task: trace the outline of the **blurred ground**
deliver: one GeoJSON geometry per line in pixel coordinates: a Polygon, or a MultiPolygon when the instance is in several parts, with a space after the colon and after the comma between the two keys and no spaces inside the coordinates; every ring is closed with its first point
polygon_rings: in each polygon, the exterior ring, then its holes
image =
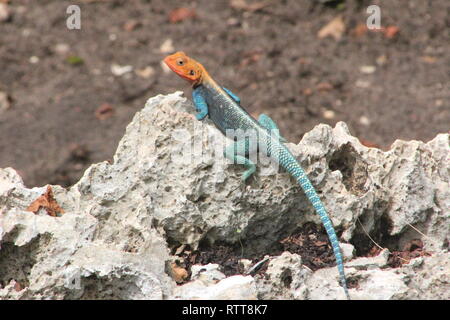
{"type": "Polygon", "coordinates": [[[450,128],[450,73],[449,0],[347,1],[280,0],[209,0],[187,1],[153,0],[87,0],[83,1],[45,0],[0,1],[0,100],[0,167],[13,167],[19,171],[28,187],[53,183],[67,186],[75,183],[89,164],[110,159],[129,121],[150,96],[184,90],[190,96],[189,86],[173,74],[164,72],[160,64],[162,58],[175,50],[183,50],[204,64],[214,78],[240,96],[244,107],[252,114],[267,113],[278,123],[282,134],[292,142],[298,142],[303,133],[320,123],[334,124],[338,121],[346,121],[352,133],[368,145],[375,145],[385,149],[396,139],[414,139],[426,141],[450,128]],[[366,7],[377,3],[381,8],[382,31],[369,31],[364,27],[367,18],[366,7]],[[67,30],[66,25],[66,7],[77,3],[81,8],[81,30],[67,30]],[[332,36],[318,37],[321,32],[331,31],[332,36]],[[337,17],[327,30],[321,29],[337,17]]]}

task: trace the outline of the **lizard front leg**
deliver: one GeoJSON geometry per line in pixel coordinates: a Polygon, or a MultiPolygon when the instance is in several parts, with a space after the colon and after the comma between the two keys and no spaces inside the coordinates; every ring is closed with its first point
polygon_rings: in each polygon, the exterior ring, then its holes
{"type": "Polygon", "coordinates": [[[197,113],[196,115],[196,119],[200,121],[204,119],[208,114],[209,112],[208,110],[208,106],[205,99],[201,93],[198,89],[194,89],[192,94],[193,102],[196,108],[197,113]]]}
{"type": "Polygon", "coordinates": [[[241,101],[239,97],[230,90],[224,87],[221,88],[238,104],[240,104],[241,101]]]}

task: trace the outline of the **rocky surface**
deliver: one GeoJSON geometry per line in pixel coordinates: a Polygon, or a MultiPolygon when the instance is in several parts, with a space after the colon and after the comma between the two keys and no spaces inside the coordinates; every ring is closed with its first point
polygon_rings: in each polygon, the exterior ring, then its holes
{"type": "MultiPolygon", "coordinates": [[[[56,201],[65,210],[63,215],[55,217],[49,216],[44,207],[36,213],[25,211],[29,205],[46,191],[46,187],[27,189],[18,174],[12,168],[0,169],[0,299],[340,299],[344,297],[335,266],[313,272],[303,265],[301,256],[287,252],[271,258],[264,274],[225,276],[217,265],[193,266],[192,281],[177,286],[170,265],[176,258],[173,254],[182,244],[196,250],[203,244],[228,243],[245,243],[246,252],[262,254],[269,251],[283,238],[307,222],[320,223],[304,195],[287,173],[271,174],[269,166],[263,166],[245,187],[240,181],[242,169],[225,161],[222,156],[223,136],[207,120],[203,123],[193,120],[191,104],[178,93],[150,98],[144,109],[135,115],[118,147],[113,163],[102,162],[91,166],[78,183],[68,189],[52,186],[56,201]]],[[[342,121],[333,128],[321,124],[305,135],[299,144],[288,144],[318,189],[342,241],[352,243],[343,246],[347,273],[352,284],[351,297],[362,299],[449,299],[448,278],[450,271],[448,247],[450,200],[449,134],[441,134],[428,143],[417,141],[396,141],[388,152],[363,146],[349,131],[342,121]],[[393,249],[403,248],[411,239],[421,239],[428,254],[414,259],[398,268],[391,268],[386,261],[391,254],[387,249],[374,258],[366,255],[373,244],[369,236],[383,246],[393,249]]]]}

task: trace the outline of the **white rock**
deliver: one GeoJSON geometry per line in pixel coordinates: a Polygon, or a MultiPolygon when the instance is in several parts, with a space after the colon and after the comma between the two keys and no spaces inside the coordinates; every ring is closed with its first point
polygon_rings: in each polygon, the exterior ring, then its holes
{"type": "Polygon", "coordinates": [[[363,279],[358,282],[359,286],[358,291],[352,290],[353,294],[351,298],[356,299],[385,300],[397,299],[405,295],[408,290],[408,288],[404,281],[406,281],[405,276],[392,270],[380,271],[382,270],[369,270],[361,272],[363,279]]]}
{"type": "Polygon", "coordinates": [[[181,286],[179,286],[174,290],[174,294],[172,298],[176,299],[199,300],[229,300],[233,299],[242,300],[256,300],[256,288],[254,280],[251,276],[244,276],[236,275],[224,279],[215,284],[207,286],[200,280],[193,281],[181,286]]]}
{"type": "MultiPolygon", "coordinates": [[[[344,290],[339,283],[339,275],[336,267],[330,268],[319,269],[310,276],[306,278],[306,282],[298,289],[299,294],[298,299],[317,300],[345,300],[346,298],[344,290]]],[[[345,268],[347,277],[348,278],[353,275],[354,269],[345,268]]],[[[354,298],[354,289],[349,289],[350,298],[354,298]]]]}
{"type": "Polygon", "coordinates": [[[218,264],[214,264],[210,263],[211,264],[203,265],[193,265],[191,268],[191,279],[194,280],[199,279],[203,281],[205,283],[207,282],[214,283],[227,277],[219,270],[220,266],[218,264]]]}
{"type": "Polygon", "coordinates": [[[355,248],[352,244],[346,243],[339,243],[340,248],[341,248],[343,259],[345,261],[350,261],[354,256],[355,248]]]}
{"type": "Polygon", "coordinates": [[[118,76],[122,76],[132,71],[133,71],[133,66],[129,65],[122,66],[117,64],[112,64],[111,67],[111,71],[113,75],[118,76]]]}
{"type": "Polygon", "coordinates": [[[388,249],[383,249],[377,256],[373,257],[361,257],[353,260],[345,264],[345,267],[353,267],[357,269],[379,268],[385,267],[387,264],[390,253],[388,249]]]}
{"type": "Polygon", "coordinates": [[[263,299],[302,299],[301,295],[304,291],[298,290],[304,283],[306,278],[312,274],[312,271],[302,266],[301,256],[286,251],[279,256],[274,258],[270,261],[265,275],[255,277],[257,281],[258,294],[258,298],[263,299]]]}
{"type": "Polygon", "coordinates": [[[254,265],[252,261],[253,260],[247,259],[240,259],[239,262],[240,265],[244,271],[244,273],[248,273],[248,272],[254,265]]]}
{"type": "MultiPolygon", "coordinates": [[[[264,164],[246,188],[242,187],[240,176],[243,170],[223,160],[222,147],[226,142],[220,132],[209,121],[199,122],[193,118],[194,108],[179,92],[165,96],[160,95],[149,100],[144,108],[135,115],[118,147],[112,164],[105,162],[95,164],[88,168],[79,182],[69,189],[53,186],[56,201],[66,211],[62,217],[50,217],[44,213],[36,214],[24,211],[47,187],[27,189],[14,169],[0,169],[0,282],[7,285],[0,290],[0,299],[122,298],[141,299],[173,297],[176,284],[165,272],[165,265],[170,259],[167,243],[180,243],[197,250],[200,241],[238,243],[245,243],[245,252],[265,252],[306,222],[322,223],[304,195],[287,174],[263,175],[264,164]],[[23,289],[15,293],[9,279],[17,281],[23,289]]],[[[424,256],[422,264],[410,264],[398,269],[379,269],[385,263],[359,260],[353,269],[345,263],[348,277],[361,282],[360,286],[349,291],[352,296],[360,294],[369,298],[448,298],[447,266],[445,247],[449,232],[450,191],[448,187],[450,150],[448,134],[440,134],[429,143],[396,141],[388,152],[363,146],[358,139],[350,135],[346,124],[339,122],[335,128],[320,124],[305,135],[299,144],[286,144],[297,158],[319,191],[335,227],[342,232],[342,239],[363,247],[367,234],[384,233],[399,239],[399,246],[413,238],[422,238],[426,250],[434,252],[432,256],[424,256]],[[387,291],[376,293],[378,282],[393,280],[399,292],[387,291]],[[423,237],[409,225],[421,230],[427,237],[423,237]],[[387,224],[393,229],[380,229],[387,224]]],[[[225,278],[214,285],[222,291],[208,291],[207,297],[239,298],[339,299],[344,298],[336,267],[311,272],[301,265],[299,257],[287,253],[272,260],[268,273],[271,279],[254,282],[252,277],[225,278]],[[242,283],[245,289],[237,289],[236,283],[242,283]],[[290,272],[292,280],[281,275],[290,272]]],[[[198,279],[177,288],[193,286],[204,288],[205,284],[198,279]]]]}
{"type": "Polygon", "coordinates": [[[407,276],[409,289],[406,295],[400,298],[408,299],[433,300],[437,299],[446,301],[450,300],[450,292],[449,288],[450,278],[450,252],[434,252],[431,256],[414,259],[407,265],[401,268],[401,271],[407,276]]]}

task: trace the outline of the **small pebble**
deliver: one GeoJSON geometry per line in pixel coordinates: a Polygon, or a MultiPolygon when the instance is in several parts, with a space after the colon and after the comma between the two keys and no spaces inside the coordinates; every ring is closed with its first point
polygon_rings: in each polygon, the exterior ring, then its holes
{"type": "Polygon", "coordinates": [[[364,65],[366,66],[361,66],[359,69],[361,73],[367,74],[371,74],[375,72],[376,71],[376,67],[371,65],[364,65]]]}
{"type": "Polygon", "coordinates": [[[228,24],[226,25],[233,27],[233,26],[237,26],[241,23],[240,22],[237,18],[233,17],[231,18],[229,18],[226,23],[228,24]]]}
{"type": "Polygon", "coordinates": [[[162,61],[161,60],[160,64],[163,71],[163,73],[168,74],[171,72],[170,68],[162,61]]]}
{"type": "Polygon", "coordinates": [[[7,94],[7,93],[0,91],[0,112],[1,114],[4,110],[5,111],[11,107],[10,99],[9,98],[7,94]]]}
{"type": "Polygon", "coordinates": [[[153,67],[149,66],[146,67],[142,69],[139,69],[135,70],[135,72],[138,76],[142,78],[147,79],[154,75],[155,72],[153,67]]]}
{"type": "Polygon", "coordinates": [[[370,87],[371,83],[369,81],[361,80],[357,80],[355,84],[356,87],[362,88],[366,88],[370,87]]]}
{"type": "Polygon", "coordinates": [[[174,48],[172,39],[167,39],[161,44],[160,48],[160,52],[165,54],[174,52],[175,49],[174,48]]]}
{"type": "Polygon", "coordinates": [[[29,37],[31,34],[31,30],[26,28],[22,30],[22,36],[25,37],[29,37]]]}
{"type": "Polygon", "coordinates": [[[368,117],[364,116],[361,116],[359,119],[360,124],[365,125],[363,126],[367,126],[370,125],[370,121],[368,117]]]}
{"type": "Polygon", "coordinates": [[[36,56],[31,56],[29,59],[29,61],[30,63],[35,64],[39,62],[41,60],[36,56]]]}
{"type": "Polygon", "coordinates": [[[387,61],[387,59],[386,55],[382,55],[380,56],[376,59],[376,63],[380,66],[384,65],[387,61]]]}
{"type": "Polygon", "coordinates": [[[326,119],[334,119],[335,117],[335,112],[332,110],[327,110],[323,111],[323,117],[326,119]]]}
{"type": "Polygon", "coordinates": [[[121,76],[132,71],[133,69],[134,68],[130,65],[123,66],[116,64],[112,64],[111,67],[111,72],[116,76],[121,76]]]}
{"type": "Polygon", "coordinates": [[[59,54],[65,54],[70,51],[70,46],[68,44],[62,43],[58,43],[60,44],[56,44],[54,48],[54,51],[59,54]]]}
{"type": "Polygon", "coordinates": [[[5,22],[9,20],[10,16],[10,11],[8,5],[5,3],[0,3],[0,22],[5,22]]]}

